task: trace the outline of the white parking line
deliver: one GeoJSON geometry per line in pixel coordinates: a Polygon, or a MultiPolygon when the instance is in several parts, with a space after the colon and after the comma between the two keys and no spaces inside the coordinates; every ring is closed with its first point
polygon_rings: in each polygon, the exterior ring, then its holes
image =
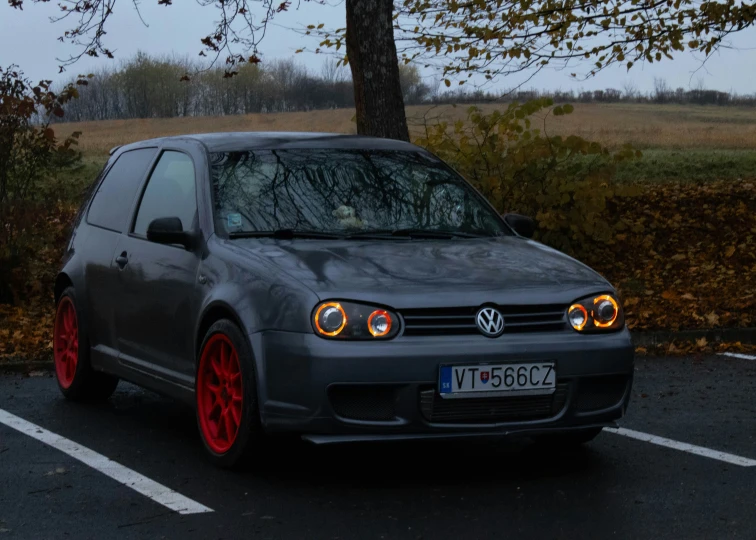
{"type": "Polygon", "coordinates": [[[740,353],[735,353],[726,352],[722,353],[718,353],[719,355],[742,359],[751,360],[756,360],[756,356],[742,354],[740,353]]]}
{"type": "Polygon", "coordinates": [[[96,452],[3,410],[0,408],[0,423],[42,442],[66,454],[160,504],[180,514],[191,514],[213,512],[213,510],[186,497],[124,466],[96,452]]]}
{"type": "Polygon", "coordinates": [[[715,450],[682,442],[623,428],[605,428],[605,431],[646,442],[678,450],[692,454],[709,458],[744,467],[752,467],[756,466],[756,460],[751,459],[715,450]]]}

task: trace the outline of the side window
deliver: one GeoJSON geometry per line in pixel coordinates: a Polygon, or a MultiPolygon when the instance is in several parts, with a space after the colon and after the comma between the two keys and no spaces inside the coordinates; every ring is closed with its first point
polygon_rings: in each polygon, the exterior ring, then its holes
{"type": "Polygon", "coordinates": [[[133,232],[145,236],[149,225],[154,219],[166,217],[178,217],[181,221],[184,231],[193,230],[197,211],[195,180],[195,172],[192,160],[188,155],[174,151],[165,151],[161,156],[148,182],[140,203],[133,232]]]}
{"type": "Polygon", "coordinates": [[[131,206],[142,179],[157,152],[157,148],[146,148],[129,151],[122,154],[110,169],[101,183],[93,199],[87,215],[87,220],[89,224],[121,232],[128,228],[128,220],[131,206]]]}

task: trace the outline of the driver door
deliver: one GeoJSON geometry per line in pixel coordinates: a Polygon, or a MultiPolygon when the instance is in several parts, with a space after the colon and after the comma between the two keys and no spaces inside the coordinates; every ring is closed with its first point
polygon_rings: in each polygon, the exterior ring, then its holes
{"type": "Polygon", "coordinates": [[[119,267],[119,282],[115,322],[121,364],[165,378],[180,384],[190,384],[194,376],[193,314],[199,301],[197,275],[200,262],[199,254],[180,246],[155,243],[146,238],[147,227],[153,219],[178,216],[185,231],[195,231],[198,227],[196,170],[191,155],[175,150],[163,150],[146,184],[128,234],[122,236],[115,253],[119,267]]]}

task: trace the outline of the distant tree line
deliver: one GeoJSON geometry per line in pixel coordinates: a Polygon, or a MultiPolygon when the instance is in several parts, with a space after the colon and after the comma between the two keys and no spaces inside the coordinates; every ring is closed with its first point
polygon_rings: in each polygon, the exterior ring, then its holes
{"type": "MultiPolygon", "coordinates": [[[[320,109],[350,108],[355,105],[350,71],[330,57],[316,73],[291,59],[241,66],[236,76],[224,78],[225,66],[206,67],[195,61],[173,57],[154,57],[141,52],[114,68],[102,68],[94,73],[87,86],[80,87],[80,98],[66,103],[64,121],[80,121],[143,118],[163,118],[193,116],[216,116],[255,113],[304,111],[320,109]]],[[[611,103],[615,102],[697,104],[704,105],[756,105],[756,94],[745,95],[706,89],[701,81],[694,89],[672,88],[662,79],[655,79],[653,91],[646,93],[639,91],[632,82],[625,83],[621,89],[551,91],[518,89],[496,92],[471,89],[442,90],[440,78],[428,83],[414,65],[400,65],[400,76],[404,100],[407,105],[427,103],[440,104],[452,103],[521,102],[547,97],[557,102],[588,103],[611,103]]]]}
{"type": "MultiPolygon", "coordinates": [[[[232,115],[254,113],[304,111],[318,109],[354,107],[353,89],[349,69],[338,65],[335,59],[329,58],[318,72],[314,73],[293,60],[278,60],[263,64],[247,64],[240,67],[238,74],[232,77],[224,77],[225,66],[206,67],[197,62],[173,57],[153,57],[140,52],[116,68],[103,68],[95,71],[87,86],[80,88],[80,98],[67,104],[63,121],[78,121],[141,118],[232,115]]],[[[403,64],[400,74],[405,103],[417,104],[428,100],[431,90],[423,81],[417,67],[403,64]]]]}
{"type": "Polygon", "coordinates": [[[655,77],[653,89],[649,92],[641,92],[632,81],[625,82],[621,89],[611,88],[592,90],[558,90],[522,89],[506,90],[502,92],[486,92],[479,90],[460,89],[431,95],[431,101],[438,103],[482,103],[496,101],[517,101],[521,103],[542,98],[550,98],[559,103],[615,103],[682,104],[730,106],[756,106],[756,94],[738,94],[734,92],[724,92],[705,88],[701,79],[691,90],[680,87],[674,89],[663,79],[655,77]]]}

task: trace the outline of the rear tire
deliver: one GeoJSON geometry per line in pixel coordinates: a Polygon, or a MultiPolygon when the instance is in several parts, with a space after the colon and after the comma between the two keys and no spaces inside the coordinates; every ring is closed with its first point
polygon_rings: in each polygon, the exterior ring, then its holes
{"type": "Polygon", "coordinates": [[[72,401],[89,402],[105,402],[114,392],[119,381],[115,376],[95,371],[92,367],[90,360],[90,346],[85,321],[81,314],[73,287],[67,287],[58,300],[53,332],[53,350],[56,378],[60,390],[64,397],[72,401]]]}
{"type": "Polygon", "coordinates": [[[213,324],[206,333],[199,351],[195,388],[197,420],[198,428],[209,459],[217,466],[224,468],[235,468],[251,460],[251,455],[263,447],[263,431],[261,425],[258,402],[254,359],[248,341],[236,325],[229,320],[223,319],[213,324]]]}
{"type": "Polygon", "coordinates": [[[602,432],[603,428],[592,428],[577,431],[542,435],[534,437],[534,441],[539,445],[557,448],[571,448],[578,447],[591,441],[597,437],[602,432]]]}

